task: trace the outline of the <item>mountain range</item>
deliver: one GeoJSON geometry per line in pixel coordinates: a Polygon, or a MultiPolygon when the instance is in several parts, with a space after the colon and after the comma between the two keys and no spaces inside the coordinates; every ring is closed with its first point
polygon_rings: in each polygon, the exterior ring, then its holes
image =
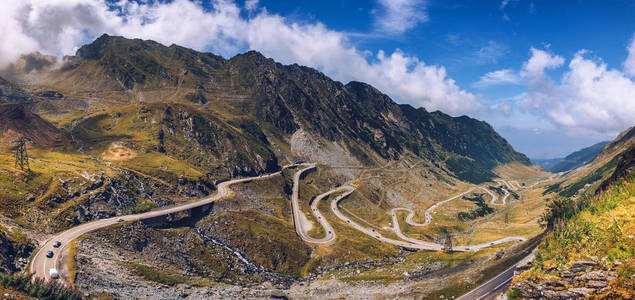
{"type": "MultiPolygon", "coordinates": [[[[476,183],[492,178],[491,170],[498,165],[515,161],[530,165],[529,159],[516,151],[486,123],[465,116],[454,118],[443,113],[397,104],[387,96],[371,86],[360,82],[340,83],[313,69],[296,65],[282,65],[253,51],[228,59],[209,53],[203,53],[174,45],[167,47],[155,42],[103,35],[91,44],[81,47],[73,57],[66,57],[62,66],[38,76],[36,84],[41,87],[35,94],[45,95],[64,95],[66,99],[39,97],[41,102],[33,106],[33,111],[61,121],[67,116],[82,118],[70,121],[78,135],[87,134],[85,142],[89,143],[131,138],[124,135],[110,136],[105,132],[86,132],[83,127],[109,119],[116,113],[126,116],[132,103],[137,111],[149,111],[149,118],[160,118],[161,127],[142,129],[151,134],[165,137],[152,150],[179,157],[203,168],[234,168],[228,176],[251,174],[272,170],[282,160],[291,160],[290,156],[325,163],[376,165],[402,157],[407,152],[423,159],[444,163],[445,167],[459,179],[476,183]],[[187,128],[180,128],[188,140],[186,145],[166,137],[165,130],[172,132],[185,124],[187,128]],[[200,149],[199,153],[178,150],[183,148],[200,149]],[[246,147],[236,147],[227,140],[243,143],[246,147]],[[201,147],[189,147],[190,140],[201,147]],[[99,111],[108,110],[108,117],[99,111]]],[[[22,68],[14,65],[9,75],[18,82],[31,78],[38,70],[22,68]]],[[[15,95],[24,95],[19,89],[11,89],[15,95]]]]}
{"type": "Polygon", "coordinates": [[[581,149],[570,154],[563,158],[543,159],[532,159],[533,163],[544,168],[546,170],[556,173],[563,172],[577,168],[592,160],[596,155],[602,151],[605,146],[610,142],[605,140],[604,142],[600,142],[588,147],[581,149]]]}
{"type": "Polygon", "coordinates": [[[295,64],[286,66],[253,51],[227,58],[174,45],[167,46],[151,41],[104,35],[63,59],[33,53],[22,57],[0,73],[0,166],[0,241],[5,245],[0,266],[6,273],[27,269],[26,258],[32,255],[31,272],[51,261],[42,254],[55,239],[62,239],[63,249],[52,248],[55,261],[68,260],[60,269],[61,277],[92,297],[104,294],[122,298],[197,298],[299,296],[318,291],[322,297],[357,296],[388,293],[394,297],[457,296],[508,267],[538,243],[543,230],[538,222],[549,197],[576,197],[590,191],[633,168],[626,152],[632,148],[634,130],[627,131],[615,140],[573,153],[560,163],[562,169],[587,164],[564,174],[553,175],[533,165],[525,155],[518,152],[486,122],[398,103],[366,82],[336,82],[317,70],[295,64]],[[12,141],[21,136],[29,137],[30,170],[14,166],[12,141]],[[85,234],[64,240],[64,230],[112,221],[85,234]],[[211,204],[161,215],[157,213],[212,199],[211,204]],[[140,220],[128,218],[147,213],[157,216],[140,220]],[[420,288],[434,281],[434,289],[420,288]],[[38,242],[43,247],[32,256],[38,242]],[[58,250],[69,254],[59,259],[58,250]]]}

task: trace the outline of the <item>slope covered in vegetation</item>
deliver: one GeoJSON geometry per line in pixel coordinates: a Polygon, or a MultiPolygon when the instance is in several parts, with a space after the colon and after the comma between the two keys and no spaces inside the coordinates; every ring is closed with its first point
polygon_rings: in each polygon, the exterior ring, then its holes
{"type": "Polygon", "coordinates": [[[544,290],[553,291],[553,295],[560,296],[580,297],[593,295],[601,298],[622,299],[632,299],[635,295],[635,261],[634,257],[635,243],[635,178],[632,173],[626,178],[613,184],[608,190],[592,196],[585,196],[575,200],[568,198],[555,199],[549,206],[549,210],[542,219],[551,230],[536,252],[531,269],[515,279],[511,294],[533,297],[540,286],[549,287],[544,290]]]}
{"type": "Polygon", "coordinates": [[[548,234],[538,248],[530,265],[521,267],[529,270],[516,277],[508,295],[511,299],[519,296],[527,298],[547,297],[564,299],[586,297],[617,299],[630,299],[634,297],[635,285],[635,180],[635,147],[633,143],[633,128],[622,134],[599,154],[594,161],[571,174],[569,178],[547,189],[545,193],[555,197],[547,204],[547,209],[540,221],[548,229],[548,234]]]}

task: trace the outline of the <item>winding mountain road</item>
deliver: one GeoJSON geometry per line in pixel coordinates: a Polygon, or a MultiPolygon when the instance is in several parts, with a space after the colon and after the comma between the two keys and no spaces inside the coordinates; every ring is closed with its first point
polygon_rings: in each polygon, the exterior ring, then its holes
{"type": "MultiPolygon", "coordinates": [[[[442,250],[444,246],[438,243],[424,241],[410,238],[403,234],[400,229],[396,213],[399,209],[392,209],[393,229],[399,238],[400,238],[404,241],[398,240],[385,237],[373,229],[369,229],[360,225],[343,214],[338,207],[340,201],[352,193],[356,189],[349,185],[344,185],[333,190],[330,192],[346,192],[331,201],[331,209],[337,217],[348,225],[370,236],[383,242],[410,249],[427,250],[442,250]]],[[[522,237],[507,237],[498,240],[477,245],[461,246],[455,246],[451,249],[455,251],[477,251],[483,248],[511,241],[523,241],[526,239],[522,237]]],[[[472,189],[452,198],[450,199],[454,199],[472,190],[472,189]]],[[[405,210],[409,209],[401,209],[405,210]]]]}
{"type": "Polygon", "coordinates": [[[333,192],[333,191],[322,194],[315,198],[311,204],[311,211],[319,223],[325,230],[325,236],[322,238],[314,238],[308,235],[308,230],[304,227],[303,216],[301,216],[302,212],[299,207],[299,184],[302,174],[316,168],[316,164],[302,164],[307,167],[295,173],[291,200],[292,204],[293,221],[296,232],[301,239],[309,243],[324,244],[332,242],[335,238],[334,230],[326,220],[320,213],[317,208],[319,201],[333,192]]]}
{"type": "MultiPolygon", "coordinates": [[[[497,196],[492,193],[487,189],[482,187],[473,187],[460,194],[437,203],[427,209],[425,212],[426,219],[424,223],[418,223],[413,220],[415,214],[414,211],[408,208],[396,208],[391,210],[393,230],[401,240],[397,240],[386,237],[381,234],[374,229],[370,229],[362,226],[342,213],[339,208],[339,202],[355,191],[354,187],[350,185],[344,185],[331,190],[316,197],[311,204],[311,211],[312,213],[326,232],[324,238],[314,238],[309,235],[303,224],[302,213],[299,207],[299,182],[303,173],[316,168],[316,164],[304,164],[308,167],[295,173],[294,179],[292,199],[293,221],[296,231],[299,237],[306,242],[316,244],[325,244],[333,242],[336,236],[332,226],[328,222],[319,212],[318,205],[320,201],[331,194],[343,192],[343,193],[331,201],[331,209],[335,215],[346,224],[365,234],[383,242],[406,248],[428,250],[442,250],[444,246],[442,244],[420,240],[408,237],[401,231],[398,220],[397,211],[406,211],[410,213],[406,218],[406,222],[413,226],[426,226],[430,224],[432,219],[432,212],[441,205],[447,202],[458,198],[476,189],[481,189],[487,193],[492,197],[491,203],[497,205],[505,205],[509,193],[504,188],[505,194],[501,204],[496,204],[497,196]]],[[[503,243],[514,241],[525,241],[524,237],[507,237],[493,241],[475,245],[452,246],[454,251],[477,251],[483,248],[492,246],[503,243]]]]}
{"type": "MultiPolygon", "coordinates": [[[[482,187],[473,187],[465,192],[443,201],[437,203],[429,208],[425,211],[426,221],[423,223],[417,223],[412,220],[416,212],[408,208],[396,208],[391,210],[392,221],[393,225],[393,231],[402,239],[414,244],[434,248],[430,250],[439,250],[443,248],[443,245],[436,243],[424,241],[408,237],[401,231],[397,214],[398,211],[405,211],[409,213],[405,218],[406,223],[412,226],[426,226],[430,224],[431,220],[431,214],[438,206],[442,204],[460,197],[478,188],[483,190],[492,196],[491,204],[495,204],[497,197],[488,190],[482,187]]],[[[507,237],[501,239],[476,245],[454,246],[451,248],[455,251],[477,251],[483,248],[511,241],[523,241],[526,239],[522,237],[507,237]]],[[[506,190],[503,189],[506,193],[501,205],[505,205],[505,200],[509,194],[506,190]]]]}
{"type": "MultiPolygon", "coordinates": [[[[401,240],[397,240],[386,237],[375,230],[360,225],[340,211],[339,202],[355,191],[355,187],[348,184],[340,186],[316,197],[311,204],[311,211],[328,233],[324,238],[320,239],[311,238],[302,228],[298,217],[301,212],[297,206],[299,181],[302,172],[316,167],[312,164],[309,168],[297,172],[294,181],[293,199],[294,203],[294,224],[300,224],[296,229],[300,228],[299,236],[308,243],[331,243],[336,237],[332,227],[320,213],[318,209],[319,201],[334,193],[342,193],[331,201],[330,207],[335,216],[349,226],[382,242],[391,244],[405,248],[421,250],[443,250],[444,246],[438,243],[420,240],[408,237],[401,231],[397,212],[402,211],[408,212],[405,222],[412,226],[428,226],[432,220],[432,212],[441,205],[464,195],[477,189],[481,189],[492,197],[490,203],[494,205],[506,205],[510,192],[502,187],[504,194],[500,203],[496,203],[499,198],[485,187],[473,187],[462,193],[437,203],[425,210],[425,223],[418,223],[414,221],[415,212],[408,208],[395,208],[390,211],[393,225],[393,230],[401,240]]],[[[511,281],[515,267],[520,263],[516,264],[509,268],[475,289],[460,297],[459,299],[483,299],[500,291],[511,281]]],[[[453,251],[471,251],[475,252],[481,249],[508,242],[521,242],[527,240],[523,237],[506,237],[497,240],[475,245],[460,245],[451,247],[453,251]]],[[[503,179],[498,181],[512,190],[516,190],[524,188],[516,181],[509,182],[503,179]]]]}
{"type": "MultiPolygon", "coordinates": [[[[435,204],[425,211],[426,219],[424,223],[418,223],[413,220],[415,214],[413,210],[406,208],[396,208],[391,211],[393,223],[393,230],[401,240],[397,240],[385,237],[374,229],[370,229],[360,225],[341,212],[338,206],[341,201],[355,191],[354,187],[350,185],[341,186],[319,195],[310,203],[311,211],[320,225],[324,228],[325,234],[323,238],[314,238],[309,235],[303,221],[305,217],[299,206],[299,183],[303,174],[318,167],[313,163],[304,163],[284,166],[281,171],[259,176],[232,180],[219,183],[215,194],[195,202],[184,203],[174,206],[144,213],[102,219],[80,225],[67,230],[46,241],[33,258],[30,265],[30,272],[35,274],[35,277],[50,280],[49,270],[53,268],[57,269],[62,280],[69,281],[69,276],[66,264],[69,253],[69,246],[72,241],[84,234],[122,222],[137,221],[180,212],[206,205],[231,195],[232,191],[229,187],[233,184],[265,179],[279,175],[284,169],[297,166],[305,167],[295,173],[291,200],[293,221],[296,232],[303,241],[315,244],[327,244],[333,242],[336,237],[334,229],[320,212],[318,208],[319,202],[328,196],[335,193],[342,193],[333,199],[330,206],[333,213],[343,222],[359,231],[380,241],[409,249],[430,250],[443,250],[443,244],[410,238],[403,234],[399,226],[397,211],[404,211],[409,212],[405,222],[413,226],[426,226],[431,223],[433,211],[442,204],[460,197],[478,188],[482,189],[492,196],[491,204],[495,204],[498,197],[483,187],[473,187],[460,194],[435,204]],[[51,258],[45,257],[48,251],[53,251],[55,255],[51,258]],[[55,242],[60,242],[61,246],[57,249],[53,246],[55,242]]],[[[454,246],[453,251],[477,251],[483,248],[511,241],[525,241],[523,237],[507,237],[498,240],[477,245],[454,246]]],[[[509,194],[505,189],[506,194],[502,200],[502,206],[509,194]]]]}
{"type": "Polygon", "coordinates": [[[298,165],[288,165],[283,167],[281,171],[254,177],[243,178],[222,182],[217,185],[217,191],[214,195],[204,198],[199,201],[180,204],[176,206],[148,212],[144,213],[102,219],[80,225],[69,229],[47,240],[34,256],[31,262],[29,270],[35,277],[50,280],[49,269],[56,268],[62,280],[68,281],[68,272],[65,259],[68,255],[69,247],[70,243],[75,239],[86,233],[122,222],[134,221],[152,218],[180,212],[206,205],[223,198],[231,195],[231,191],[229,187],[233,184],[265,179],[280,175],[282,170],[298,165]],[[53,258],[47,258],[46,253],[53,250],[54,254],[53,258]],[[53,246],[55,242],[60,242],[61,246],[58,249],[53,246]]]}

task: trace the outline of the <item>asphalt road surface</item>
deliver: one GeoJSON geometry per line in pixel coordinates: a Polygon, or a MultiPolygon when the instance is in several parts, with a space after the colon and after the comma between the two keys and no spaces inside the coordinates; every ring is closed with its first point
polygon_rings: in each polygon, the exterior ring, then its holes
{"type": "Polygon", "coordinates": [[[309,243],[324,244],[332,242],[335,238],[335,234],[332,227],[320,213],[317,208],[319,201],[323,198],[333,192],[329,192],[319,195],[311,204],[311,211],[319,223],[325,230],[325,236],[322,238],[314,238],[309,235],[306,228],[305,229],[301,214],[303,214],[299,207],[299,182],[303,173],[316,168],[316,164],[305,164],[306,168],[300,170],[295,173],[291,200],[292,204],[293,220],[294,225],[297,235],[304,241],[309,243]]]}
{"type": "MultiPolygon", "coordinates": [[[[346,192],[331,201],[331,209],[337,217],[348,225],[382,242],[393,244],[404,248],[430,250],[442,250],[444,246],[441,244],[433,242],[424,241],[408,237],[401,232],[397,218],[396,211],[401,210],[413,211],[404,208],[394,209],[391,212],[393,220],[393,229],[401,240],[397,240],[385,237],[375,230],[364,227],[354,221],[341,212],[338,206],[340,201],[352,193],[356,189],[348,184],[335,189],[329,192],[346,192]]],[[[488,247],[507,242],[515,241],[520,242],[526,239],[522,237],[507,237],[501,239],[476,245],[460,245],[451,247],[455,251],[477,251],[483,248],[488,247]]],[[[473,190],[473,188],[463,193],[438,203],[439,204],[455,199],[473,190]]],[[[425,225],[429,224],[428,218],[427,218],[425,225]]],[[[436,204],[432,209],[436,208],[436,204]]]]}
{"type": "Polygon", "coordinates": [[[495,299],[500,294],[507,290],[507,288],[513,279],[515,269],[520,265],[531,259],[533,251],[538,244],[540,243],[541,239],[535,239],[523,252],[523,257],[516,263],[504,271],[472,290],[457,298],[457,300],[488,300],[495,299]]]}
{"type": "MultiPolygon", "coordinates": [[[[52,279],[48,271],[52,268],[56,268],[60,276],[60,279],[68,282],[68,271],[66,268],[66,259],[68,255],[69,243],[75,239],[86,233],[121,222],[133,221],[151,218],[175,213],[206,205],[230,195],[229,185],[256,180],[266,179],[281,174],[281,171],[274,173],[253,177],[237,179],[223,182],[217,185],[217,191],[214,195],[204,198],[199,201],[186,203],[171,207],[139,214],[123,216],[119,216],[106,219],[102,219],[87,223],[71,228],[53,237],[45,242],[35,255],[30,264],[30,272],[39,278],[46,280],[52,279]],[[46,258],[47,251],[53,251],[55,255],[51,258],[46,258]],[[53,247],[53,243],[60,241],[61,247],[57,248],[53,247]]],[[[294,166],[296,165],[283,166],[283,169],[294,166]]]]}
{"type": "MultiPolygon", "coordinates": [[[[408,237],[401,232],[396,212],[401,210],[409,212],[405,222],[413,226],[428,226],[432,219],[431,213],[440,205],[460,197],[478,188],[482,189],[492,196],[491,204],[495,204],[497,197],[488,190],[482,187],[473,187],[463,193],[435,204],[425,211],[426,219],[424,223],[417,223],[413,221],[414,211],[406,208],[396,208],[391,211],[393,222],[393,229],[402,241],[384,237],[373,229],[366,228],[353,221],[339,210],[338,203],[356,190],[352,185],[341,186],[316,197],[310,204],[311,212],[325,231],[325,235],[322,239],[309,236],[300,216],[303,212],[299,209],[299,182],[303,173],[316,168],[316,164],[297,164],[283,167],[283,169],[294,166],[305,166],[306,168],[300,170],[295,173],[291,200],[294,226],[299,237],[306,242],[317,244],[327,244],[332,242],[336,239],[335,231],[326,219],[319,212],[318,205],[321,200],[334,193],[342,193],[331,201],[331,209],[338,218],[348,225],[380,241],[406,248],[430,250],[443,250],[442,244],[420,240],[408,237]]],[[[46,241],[33,258],[29,270],[37,277],[49,280],[50,276],[49,272],[50,268],[56,268],[62,280],[68,281],[68,271],[66,267],[66,259],[68,255],[68,245],[75,239],[86,233],[121,222],[136,221],[176,213],[205,205],[231,195],[230,185],[245,182],[269,178],[280,174],[281,171],[270,174],[227,181],[218,184],[216,194],[196,202],[185,203],[176,206],[134,215],[121,216],[89,222],[69,229],[46,241]],[[55,253],[51,259],[46,257],[47,250],[55,253]],[[61,248],[52,247],[55,242],[61,242],[61,248]]],[[[454,246],[453,251],[477,251],[482,248],[512,241],[525,241],[523,237],[507,237],[498,240],[477,245],[454,246]]],[[[503,206],[509,193],[505,190],[506,194],[502,201],[503,206]]],[[[495,281],[489,285],[497,285],[504,282],[495,281]]],[[[515,189],[514,185],[504,182],[508,187],[515,189]]],[[[503,272],[494,279],[508,273],[503,272]]]]}
{"type": "Polygon", "coordinates": [[[508,285],[512,280],[514,275],[514,271],[519,263],[518,263],[507,269],[488,281],[467,293],[456,299],[459,300],[477,300],[492,299],[499,293],[505,290],[508,285]]]}

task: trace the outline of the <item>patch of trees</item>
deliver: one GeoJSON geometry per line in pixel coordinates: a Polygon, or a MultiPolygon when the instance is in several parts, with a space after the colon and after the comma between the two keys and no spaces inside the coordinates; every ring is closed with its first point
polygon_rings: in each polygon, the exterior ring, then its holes
{"type": "Polygon", "coordinates": [[[494,212],[493,208],[487,205],[483,199],[483,194],[479,194],[472,197],[468,197],[464,196],[463,199],[474,202],[477,206],[477,208],[472,210],[468,212],[459,212],[458,215],[459,220],[464,221],[469,220],[473,220],[480,217],[490,214],[494,212]]]}
{"type": "Polygon", "coordinates": [[[493,191],[500,195],[503,195],[504,193],[503,189],[501,188],[503,187],[497,186],[489,186],[488,188],[493,191]]]}

